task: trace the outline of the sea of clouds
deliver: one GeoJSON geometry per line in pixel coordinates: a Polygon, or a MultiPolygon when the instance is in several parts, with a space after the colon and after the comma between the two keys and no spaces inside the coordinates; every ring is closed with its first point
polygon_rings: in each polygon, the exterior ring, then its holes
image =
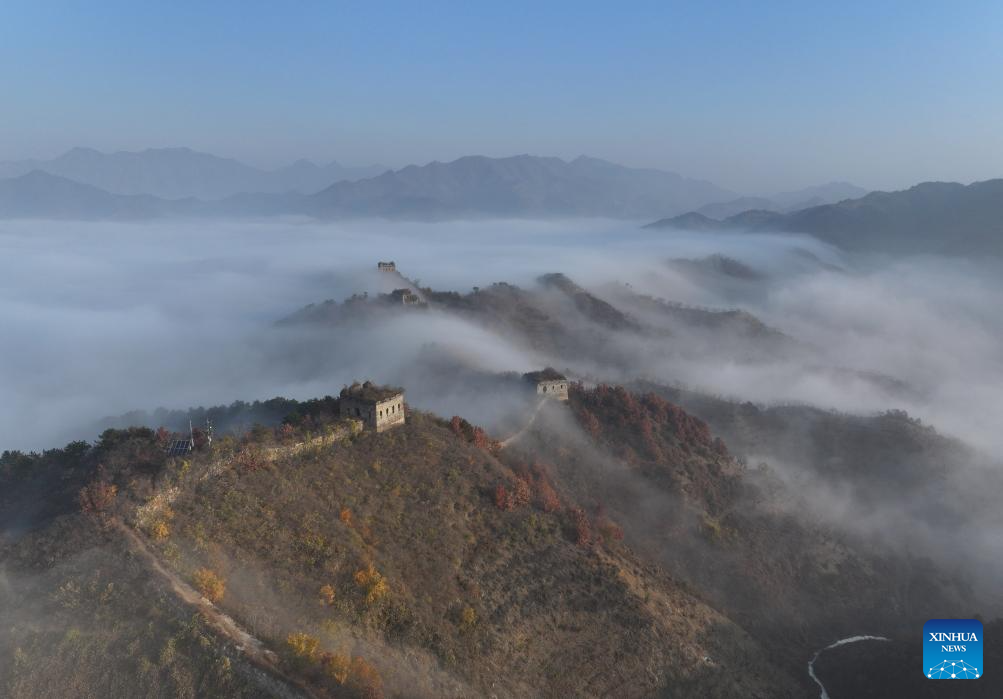
{"type": "MultiPolygon", "coordinates": [[[[375,261],[393,259],[404,274],[426,286],[463,292],[501,280],[528,287],[539,274],[560,271],[591,290],[629,283],[634,291],[686,304],[744,309],[812,349],[820,364],[888,377],[909,387],[894,395],[870,382],[785,361],[751,363],[695,358],[665,360],[664,354],[638,347],[638,375],[762,403],[797,401],[862,414],[900,407],[981,449],[998,453],[1003,444],[997,425],[1003,423],[1003,316],[996,307],[1003,284],[996,261],[920,257],[895,259],[846,255],[811,239],[796,236],[652,231],[619,221],[494,221],[435,223],[346,222],[327,223],[287,220],[260,222],[2,222],[0,230],[0,449],[42,449],[76,438],[95,438],[85,430],[99,418],[136,409],[177,408],[273,397],[307,398],[333,393],[356,378],[405,381],[416,356],[433,342],[485,370],[518,371],[567,363],[444,312],[400,318],[353,335],[275,326],[275,322],[309,303],[389,290],[375,268],[375,261]],[[698,259],[714,254],[728,255],[762,274],[755,282],[695,276],[665,264],[668,259],[698,259]]],[[[424,408],[466,415],[463,398],[425,393],[412,396],[424,408]]]]}

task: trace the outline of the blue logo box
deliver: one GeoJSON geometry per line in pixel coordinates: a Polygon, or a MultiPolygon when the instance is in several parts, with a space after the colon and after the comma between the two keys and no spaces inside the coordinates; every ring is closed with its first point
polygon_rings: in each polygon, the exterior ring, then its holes
{"type": "Polygon", "coordinates": [[[980,621],[973,619],[931,619],[924,625],[923,662],[924,675],[930,679],[979,679],[983,673],[983,626],[980,621]]]}

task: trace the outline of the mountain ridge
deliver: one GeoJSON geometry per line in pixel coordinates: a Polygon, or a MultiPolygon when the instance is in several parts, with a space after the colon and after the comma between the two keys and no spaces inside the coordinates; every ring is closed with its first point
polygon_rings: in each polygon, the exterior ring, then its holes
{"type": "Polygon", "coordinates": [[[149,148],[138,151],[118,151],[106,153],[88,147],[75,147],[50,160],[32,159],[0,162],[0,177],[16,177],[38,170],[100,188],[113,194],[128,195],[150,195],[165,199],[182,199],[192,197],[208,200],[215,200],[245,192],[280,193],[292,191],[304,194],[319,191],[337,180],[368,177],[381,173],[385,168],[379,165],[355,167],[344,166],[335,161],[322,165],[303,159],[282,167],[270,170],[254,167],[232,158],[226,158],[184,147],[149,148]]]}
{"type": "MultiPolygon", "coordinates": [[[[119,194],[51,172],[56,193],[66,191],[65,179],[94,189],[78,189],[71,202],[60,202],[56,196],[43,197],[36,191],[39,204],[32,208],[17,202],[18,181],[30,173],[0,181],[0,190],[14,191],[0,207],[1,217],[27,216],[43,218],[49,215],[40,202],[49,202],[58,218],[70,216],[75,206],[82,217],[102,217],[107,210],[129,209],[134,217],[183,216],[218,216],[307,215],[322,219],[369,217],[408,220],[439,220],[486,217],[510,218],[603,217],[641,220],[657,213],[679,211],[733,194],[704,180],[695,180],[660,170],[630,168],[583,155],[569,162],[559,158],[524,155],[501,158],[473,155],[446,162],[435,161],[425,165],[411,165],[366,179],[337,182],[317,193],[244,191],[211,200],[197,198],[167,199],[146,194],[119,194]],[[113,198],[143,196],[147,200],[113,198]],[[88,192],[93,202],[84,201],[88,192]]],[[[310,171],[317,167],[301,160],[289,168],[310,171]]]]}
{"type": "Polygon", "coordinates": [[[678,174],[659,170],[631,168],[586,156],[567,161],[557,157],[522,154],[503,158],[471,155],[447,162],[434,161],[422,166],[412,165],[365,180],[337,183],[311,197],[312,213],[321,216],[372,215],[391,217],[444,218],[469,215],[494,216],[603,216],[613,218],[636,218],[651,210],[682,210],[690,202],[708,203],[727,191],[707,181],[690,179],[678,174]]]}
{"type": "Polygon", "coordinates": [[[844,249],[887,253],[970,254],[1003,254],[1003,179],[991,179],[966,185],[952,182],[923,182],[907,189],[890,192],[873,192],[861,198],[812,207],[785,214],[762,210],[750,210],[719,220],[690,213],[649,223],[644,228],[683,230],[694,224],[707,231],[746,230],[756,232],[768,231],[807,234],[844,249]]]}
{"type": "Polygon", "coordinates": [[[713,219],[723,219],[750,210],[765,210],[786,213],[815,206],[839,202],[848,199],[859,198],[868,194],[871,190],[865,189],[844,181],[833,181],[796,190],[780,192],[761,196],[745,196],[732,200],[712,203],[696,209],[695,212],[713,219]]]}

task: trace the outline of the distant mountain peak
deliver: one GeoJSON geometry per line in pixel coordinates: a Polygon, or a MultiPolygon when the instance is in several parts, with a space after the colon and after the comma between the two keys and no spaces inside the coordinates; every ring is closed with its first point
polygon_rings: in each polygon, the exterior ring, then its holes
{"type": "Polygon", "coordinates": [[[528,218],[537,217],[579,217],[644,218],[653,213],[675,213],[734,194],[708,182],[684,178],[677,174],[657,170],[630,168],[583,155],[569,162],[557,157],[523,154],[499,158],[469,154],[449,162],[434,161],[421,166],[413,165],[384,173],[378,177],[351,183],[336,183],[312,197],[313,213],[320,216],[376,216],[398,218],[434,219],[479,216],[528,218]]]}
{"type": "Polygon", "coordinates": [[[35,168],[99,188],[113,194],[147,194],[166,199],[198,198],[203,199],[221,199],[243,193],[314,193],[337,181],[373,177],[384,170],[379,166],[355,168],[343,166],[334,161],[323,168],[303,159],[289,166],[270,171],[250,166],[231,158],[220,157],[184,146],[170,146],[106,153],[87,147],[76,147],[51,160],[43,161],[34,160],[0,163],[0,178],[19,176],[35,168]]]}

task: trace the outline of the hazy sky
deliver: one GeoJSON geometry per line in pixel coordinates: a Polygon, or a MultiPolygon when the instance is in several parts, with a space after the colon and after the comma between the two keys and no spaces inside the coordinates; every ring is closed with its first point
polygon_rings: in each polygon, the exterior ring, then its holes
{"type": "Polygon", "coordinates": [[[745,192],[763,192],[841,178],[874,188],[897,188],[925,179],[977,180],[1003,175],[1003,6],[997,2],[584,2],[379,2],[160,2],[3,0],[0,14],[0,159],[51,157],[77,144],[107,150],[183,145],[270,166],[301,157],[396,166],[475,153],[507,155],[525,152],[569,157],[585,153],[629,164],[668,168],[745,192]]]}

